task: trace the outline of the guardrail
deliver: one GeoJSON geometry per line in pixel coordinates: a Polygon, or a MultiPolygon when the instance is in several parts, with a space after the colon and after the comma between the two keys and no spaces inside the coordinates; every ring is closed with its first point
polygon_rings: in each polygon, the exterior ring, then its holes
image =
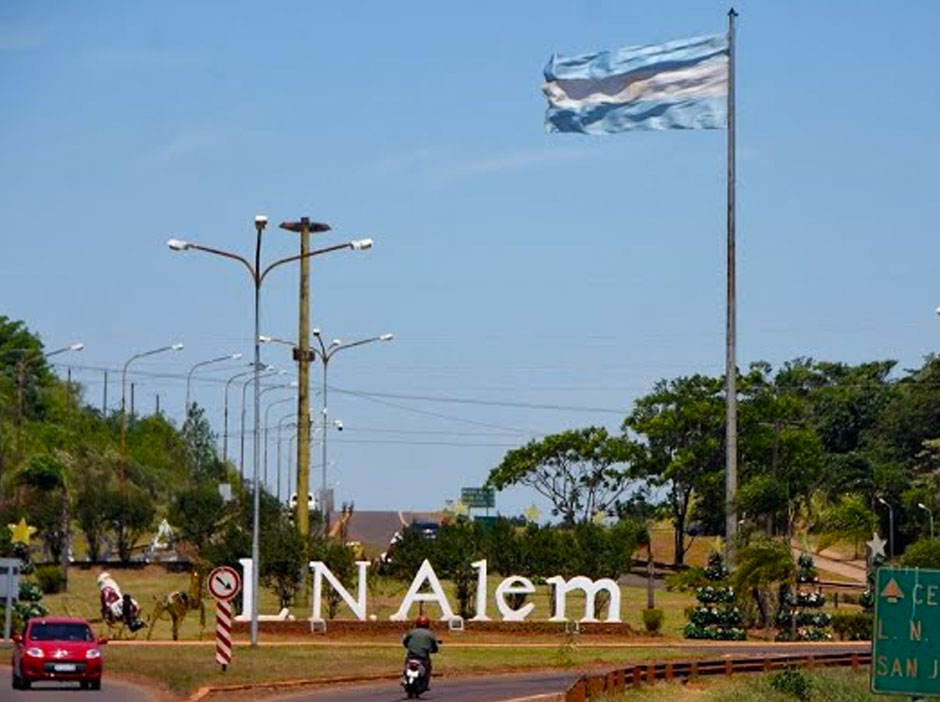
{"type": "Polygon", "coordinates": [[[813,655],[778,655],[762,657],[750,657],[653,663],[615,670],[601,675],[582,675],[565,693],[564,702],[583,702],[599,695],[620,693],[631,687],[637,687],[644,684],[653,684],[656,680],[667,681],[693,680],[698,677],[767,672],[794,667],[851,667],[855,670],[871,664],[871,654],[857,652],[813,655]]]}

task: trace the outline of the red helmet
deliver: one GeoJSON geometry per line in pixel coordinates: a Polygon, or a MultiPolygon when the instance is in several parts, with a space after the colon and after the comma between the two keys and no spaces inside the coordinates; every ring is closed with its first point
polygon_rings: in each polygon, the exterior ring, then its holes
{"type": "Polygon", "coordinates": [[[415,621],[415,627],[428,628],[430,625],[430,620],[427,616],[422,614],[417,617],[415,621]]]}

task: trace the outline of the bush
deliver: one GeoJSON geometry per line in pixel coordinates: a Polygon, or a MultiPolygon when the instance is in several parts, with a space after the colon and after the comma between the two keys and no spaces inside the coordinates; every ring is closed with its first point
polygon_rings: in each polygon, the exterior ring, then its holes
{"type": "Polygon", "coordinates": [[[647,632],[652,635],[657,635],[661,631],[664,620],[664,613],[662,609],[644,609],[642,612],[642,618],[644,626],[647,632]]]}
{"type": "Polygon", "coordinates": [[[46,565],[36,569],[34,576],[43,594],[56,594],[62,592],[65,587],[65,579],[59,566],[55,565],[46,565]]]}
{"type": "Polygon", "coordinates": [[[940,541],[927,539],[922,539],[909,546],[900,561],[902,566],[914,568],[930,568],[935,569],[940,568],[940,541]]]}
{"type": "Polygon", "coordinates": [[[700,587],[705,586],[708,582],[704,569],[692,567],[666,577],[666,587],[668,591],[687,592],[693,591],[700,587]]]}
{"type": "Polygon", "coordinates": [[[833,630],[838,636],[840,640],[862,641],[871,639],[873,624],[873,618],[870,613],[862,612],[837,612],[832,615],[832,626],[833,630]]]}
{"type": "Polygon", "coordinates": [[[804,672],[794,669],[787,669],[789,670],[780,671],[772,675],[770,679],[770,683],[773,688],[780,692],[794,697],[803,701],[807,701],[811,699],[812,691],[812,682],[804,672]]]}

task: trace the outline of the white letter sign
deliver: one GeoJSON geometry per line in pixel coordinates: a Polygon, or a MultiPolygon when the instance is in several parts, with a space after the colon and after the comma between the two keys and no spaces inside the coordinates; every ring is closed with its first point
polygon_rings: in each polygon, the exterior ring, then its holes
{"type": "Polygon", "coordinates": [[[394,621],[403,621],[407,619],[410,607],[416,602],[437,602],[442,612],[442,621],[449,621],[455,617],[445,595],[442,587],[429,561],[425,559],[414,579],[398,611],[388,618],[394,621]],[[419,593],[426,580],[432,593],[419,593]]]}

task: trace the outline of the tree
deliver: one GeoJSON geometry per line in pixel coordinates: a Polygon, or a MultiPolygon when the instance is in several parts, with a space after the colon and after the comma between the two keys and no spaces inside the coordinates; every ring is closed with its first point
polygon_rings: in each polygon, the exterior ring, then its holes
{"type": "Polygon", "coordinates": [[[224,504],[215,484],[203,481],[186,488],[172,497],[169,508],[168,519],[183,540],[188,541],[200,552],[216,532],[224,510],[224,504]]]}
{"type": "Polygon", "coordinates": [[[188,408],[187,416],[182,428],[182,433],[191,476],[198,480],[212,480],[219,481],[225,477],[225,467],[219,459],[216,450],[216,441],[209,422],[206,418],[204,409],[193,402],[188,408]]]}
{"type": "Polygon", "coordinates": [[[940,569],[940,541],[928,539],[924,539],[914,543],[908,547],[901,559],[901,565],[908,568],[919,568],[940,569]]]}
{"type": "Polygon", "coordinates": [[[553,514],[561,516],[564,524],[569,525],[590,520],[598,512],[615,513],[618,500],[631,487],[631,463],[636,455],[636,446],[626,438],[611,437],[605,428],[589,427],[584,429],[570,430],[532,441],[521,448],[510,450],[499,465],[491,470],[486,483],[498,490],[517,484],[530,486],[553,503],[553,514]]]}
{"type": "Polygon", "coordinates": [[[289,523],[286,513],[282,518],[265,530],[259,544],[261,555],[261,567],[259,574],[265,585],[274,589],[278,596],[280,609],[289,607],[293,602],[302,584],[300,575],[304,567],[305,553],[303,536],[289,523]]]}
{"type": "MultiPolygon", "coordinates": [[[[348,589],[352,589],[353,577],[356,571],[356,556],[353,549],[332,538],[312,540],[311,548],[311,556],[312,560],[322,561],[342,584],[348,589]]],[[[328,587],[325,591],[329,619],[333,619],[337,615],[342,598],[334,588],[328,587]]]]}
{"type": "Polygon", "coordinates": [[[759,536],[738,551],[737,558],[737,567],[732,577],[735,589],[741,593],[750,593],[758,609],[760,626],[766,627],[770,621],[770,592],[773,586],[785,585],[791,581],[795,571],[795,567],[789,545],[765,536],[759,536]]]}
{"type": "Polygon", "coordinates": [[[820,546],[824,548],[839,541],[848,540],[852,542],[857,556],[859,544],[870,537],[875,530],[877,522],[876,516],[860,495],[845,495],[821,517],[819,530],[822,534],[820,546]]]}
{"type": "Polygon", "coordinates": [[[68,556],[65,552],[68,533],[68,525],[67,470],[65,464],[57,457],[50,454],[40,454],[30,456],[23,467],[14,477],[13,484],[22,490],[24,506],[32,524],[37,527],[54,561],[59,562],[68,556]]]}
{"type": "Polygon", "coordinates": [[[466,619],[473,616],[473,604],[476,591],[476,570],[470,565],[482,555],[481,543],[482,535],[478,525],[465,519],[461,519],[456,522],[442,525],[435,541],[435,553],[431,564],[440,569],[440,574],[453,582],[460,616],[466,619]]]}
{"type": "Polygon", "coordinates": [[[119,558],[124,563],[131,561],[132,550],[139,538],[152,526],[156,511],[154,501],[149,492],[134,484],[128,482],[123,485],[109,490],[107,515],[110,526],[116,538],[119,558]]]}
{"type": "MultiPolygon", "coordinates": [[[[723,433],[724,419],[723,380],[696,375],[656,383],[653,392],[637,400],[631,413],[622,424],[624,433],[633,432],[642,436],[641,451],[636,463],[639,472],[655,490],[663,491],[670,511],[675,531],[674,562],[676,566],[682,566],[688,546],[685,542],[686,527],[695,494],[715,494],[714,486],[720,483],[724,464],[723,433]]],[[[723,504],[719,504],[706,511],[723,515],[723,504]]]]}

